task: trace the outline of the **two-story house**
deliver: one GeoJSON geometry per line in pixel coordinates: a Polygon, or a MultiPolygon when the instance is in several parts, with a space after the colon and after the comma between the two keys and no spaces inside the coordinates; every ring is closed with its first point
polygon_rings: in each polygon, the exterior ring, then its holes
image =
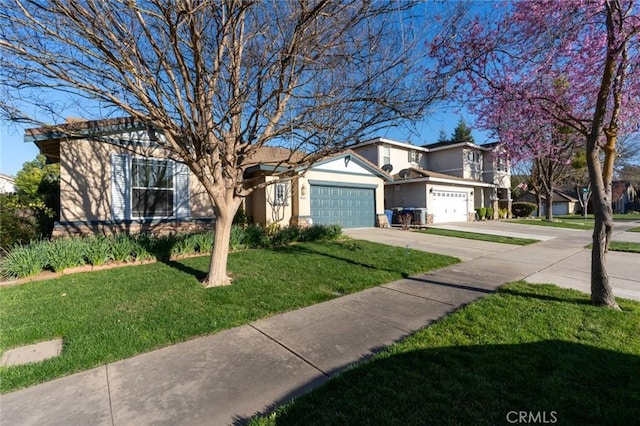
{"type": "Polygon", "coordinates": [[[392,175],[394,180],[385,184],[385,209],[419,208],[421,213],[415,216],[422,224],[464,221],[475,220],[475,209],[481,207],[492,207],[496,216],[499,208],[510,209],[511,203],[509,165],[498,144],[478,145],[471,143],[456,143],[444,142],[421,146],[382,138],[376,138],[358,144],[351,149],[392,175]]]}

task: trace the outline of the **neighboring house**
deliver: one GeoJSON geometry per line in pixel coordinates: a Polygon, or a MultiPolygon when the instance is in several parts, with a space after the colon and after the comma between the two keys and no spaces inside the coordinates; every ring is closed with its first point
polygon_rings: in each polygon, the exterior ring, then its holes
{"type": "Polygon", "coordinates": [[[612,184],[612,208],[614,213],[619,213],[623,214],[629,211],[635,211],[634,208],[640,201],[636,190],[630,182],[626,181],[614,181],[612,184]]]}
{"type": "Polygon", "coordinates": [[[393,174],[393,181],[385,183],[385,204],[387,209],[415,208],[421,211],[414,221],[424,224],[475,220],[475,209],[481,207],[492,207],[497,218],[499,208],[511,210],[510,171],[505,157],[499,155],[500,149],[498,144],[480,145],[469,143],[454,143],[446,142],[420,146],[383,138],[376,138],[356,145],[352,149],[377,166],[393,174]]]}
{"type": "MultiPolygon", "coordinates": [[[[566,215],[579,214],[581,211],[580,201],[574,191],[564,191],[556,188],[552,200],[552,215],[566,215]]],[[[516,200],[537,204],[537,196],[532,192],[527,192],[516,200]]],[[[541,203],[539,216],[546,216],[546,197],[541,194],[541,203]]],[[[537,210],[533,212],[533,216],[538,216],[537,210]]]]}
{"type": "MultiPolygon", "coordinates": [[[[209,228],[215,219],[212,206],[203,187],[187,166],[161,148],[150,136],[147,128],[129,118],[67,123],[55,130],[46,127],[26,130],[25,141],[35,143],[50,162],[60,162],[60,221],[55,224],[53,236],[80,234],[148,231],[160,233],[209,228]]],[[[257,154],[245,172],[245,178],[275,182],[265,188],[255,191],[245,199],[245,209],[255,222],[264,224],[277,223],[282,224],[337,223],[345,227],[385,225],[383,198],[385,181],[390,181],[391,177],[355,153],[348,151],[323,160],[308,168],[299,168],[290,180],[280,180],[276,174],[285,166],[281,161],[292,153],[281,148],[266,148],[257,154]]],[[[152,137],[163,137],[158,133],[152,137]]]]}
{"type": "Polygon", "coordinates": [[[301,167],[295,170],[297,176],[291,180],[281,180],[274,174],[285,169],[285,165],[275,166],[273,161],[265,161],[246,169],[245,173],[246,179],[274,180],[273,184],[247,198],[245,204],[247,214],[257,223],[276,223],[281,225],[338,224],[345,228],[383,226],[388,225],[384,213],[384,183],[393,180],[389,175],[354,152],[348,150],[319,161],[307,168],[301,167]]]}
{"type": "Polygon", "coordinates": [[[15,191],[15,181],[14,177],[1,173],[0,174],[0,193],[14,193],[15,191]]]}

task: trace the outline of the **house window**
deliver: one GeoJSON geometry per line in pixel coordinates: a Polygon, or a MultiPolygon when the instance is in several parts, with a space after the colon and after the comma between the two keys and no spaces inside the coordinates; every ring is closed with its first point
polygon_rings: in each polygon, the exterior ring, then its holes
{"type": "Polygon", "coordinates": [[[421,156],[419,152],[415,150],[409,150],[408,153],[408,161],[413,164],[417,164],[420,162],[421,156]]]}
{"type": "Polygon", "coordinates": [[[171,217],[174,213],[174,183],[173,162],[169,160],[164,160],[144,158],[131,158],[131,202],[132,216],[140,218],[150,218],[171,217]]]}
{"type": "Polygon", "coordinates": [[[274,185],[274,206],[288,206],[288,183],[278,183],[274,185]]]}
{"type": "Polygon", "coordinates": [[[390,147],[388,146],[383,146],[382,149],[382,156],[383,158],[382,165],[390,164],[391,163],[390,156],[390,147]]]}
{"type": "Polygon", "coordinates": [[[482,155],[480,152],[476,151],[469,150],[468,152],[467,150],[467,161],[471,163],[480,163],[482,160],[482,155]]]}
{"type": "Polygon", "coordinates": [[[506,172],[507,170],[507,166],[506,168],[507,163],[505,158],[499,157],[496,161],[496,167],[497,171],[502,172],[506,172]]]}

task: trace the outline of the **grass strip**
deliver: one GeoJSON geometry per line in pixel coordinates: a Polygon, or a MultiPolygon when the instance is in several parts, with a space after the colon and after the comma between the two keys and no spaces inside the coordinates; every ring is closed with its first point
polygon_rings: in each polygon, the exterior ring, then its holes
{"type": "Polygon", "coordinates": [[[505,236],[489,234],[444,229],[440,228],[425,228],[417,231],[417,232],[434,235],[438,235],[452,237],[483,241],[517,245],[527,245],[539,242],[539,240],[505,236]]]}
{"type": "Polygon", "coordinates": [[[609,246],[609,250],[612,251],[626,252],[635,253],[640,253],[640,243],[632,242],[615,241],[611,241],[609,246]]]}
{"type": "Polygon", "coordinates": [[[125,358],[181,341],[249,323],[257,319],[321,302],[415,274],[459,262],[456,258],[360,241],[342,241],[303,243],[275,249],[261,249],[229,253],[229,271],[235,278],[232,286],[206,289],[198,282],[205,276],[209,263],[208,256],[64,276],[60,278],[0,288],[0,325],[0,350],[7,349],[59,337],[64,341],[63,352],[60,357],[29,365],[0,368],[0,391],[7,392],[125,358]]]}
{"type": "Polygon", "coordinates": [[[636,228],[632,228],[627,231],[629,232],[640,232],[640,227],[634,227],[636,228]]]}
{"type": "MultiPolygon", "coordinates": [[[[630,221],[640,220],[640,214],[634,213],[623,213],[625,214],[618,213],[614,213],[612,216],[613,220],[630,221]]],[[[588,214],[586,219],[581,215],[554,215],[554,219],[565,220],[576,220],[580,221],[589,220],[594,220],[594,214],[588,214]]]]}
{"type": "Polygon", "coordinates": [[[512,219],[505,222],[507,223],[511,223],[542,226],[551,227],[573,229],[586,230],[593,229],[593,221],[583,222],[579,222],[575,220],[563,220],[555,219],[552,221],[548,221],[544,219],[512,219]]]}
{"type": "Polygon", "coordinates": [[[368,425],[458,425],[463,424],[488,425],[517,423],[520,411],[539,420],[524,423],[591,424],[605,425],[635,424],[640,416],[640,302],[618,299],[622,312],[592,306],[586,294],[549,285],[534,285],[518,282],[502,287],[499,291],[461,309],[382,352],[369,361],[343,373],[316,390],[282,407],[272,414],[251,420],[252,426],[349,424],[368,425]]]}

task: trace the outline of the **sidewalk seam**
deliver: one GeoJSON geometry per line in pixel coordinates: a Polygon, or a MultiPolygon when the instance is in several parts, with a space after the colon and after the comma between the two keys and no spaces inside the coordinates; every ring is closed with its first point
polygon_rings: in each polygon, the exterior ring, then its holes
{"type": "Polygon", "coordinates": [[[458,305],[455,304],[444,302],[440,300],[435,299],[424,296],[418,295],[404,291],[398,290],[400,289],[386,287],[386,285],[390,284],[392,283],[386,283],[388,284],[383,284],[378,287],[380,287],[386,289],[384,290],[394,291],[398,293],[415,297],[425,300],[440,303],[449,306],[453,307],[458,305]]]}
{"type": "Polygon", "coordinates": [[[289,352],[309,366],[318,371],[323,375],[328,378],[331,376],[326,372],[299,354],[295,351],[279,341],[260,329],[255,326],[255,325],[251,323],[247,325],[255,330],[284,349],[289,352]]]}
{"type": "Polygon", "coordinates": [[[109,402],[109,407],[111,419],[111,422],[112,426],[115,426],[115,421],[113,412],[112,399],[110,385],[108,368],[108,364],[105,364],[105,372],[109,402]]]}
{"type": "Polygon", "coordinates": [[[526,281],[529,277],[530,277],[547,269],[558,264],[563,261],[578,254],[584,250],[586,249],[582,248],[581,248],[567,256],[564,257],[560,259],[557,259],[555,262],[548,264],[540,269],[539,269],[532,273],[525,276],[525,277],[521,279],[526,281]]]}

